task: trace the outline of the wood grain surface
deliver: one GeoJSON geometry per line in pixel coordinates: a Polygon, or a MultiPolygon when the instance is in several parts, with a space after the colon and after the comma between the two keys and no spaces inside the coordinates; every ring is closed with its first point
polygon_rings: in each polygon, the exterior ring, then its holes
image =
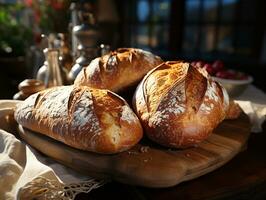
{"type": "Polygon", "coordinates": [[[250,124],[247,116],[243,114],[236,120],[228,120],[223,122],[217,127],[209,138],[196,147],[183,150],[177,150],[164,148],[151,142],[145,138],[139,144],[129,151],[113,155],[101,155],[93,153],[81,151],[70,147],[64,144],[42,135],[23,128],[19,126],[19,133],[21,138],[34,147],[46,155],[65,165],[70,167],[82,173],[98,178],[109,178],[127,184],[158,188],[159,187],[168,187],[173,186],[181,182],[193,179],[212,171],[223,165],[231,159],[244,148],[248,139],[250,131],[250,124]]]}

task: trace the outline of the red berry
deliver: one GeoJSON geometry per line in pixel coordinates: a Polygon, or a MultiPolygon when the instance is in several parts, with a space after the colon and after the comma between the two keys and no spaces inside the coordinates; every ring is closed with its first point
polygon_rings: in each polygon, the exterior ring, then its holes
{"type": "Polygon", "coordinates": [[[222,71],[218,71],[215,75],[216,77],[226,79],[236,79],[235,72],[234,72],[230,70],[224,70],[222,71]]]}
{"type": "Polygon", "coordinates": [[[226,71],[219,71],[214,75],[219,78],[224,78],[224,80],[227,76],[227,75],[226,71]]]}
{"type": "Polygon", "coordinates": [[[215,72],[222,71],[224,68],[224,63],[221,61],[219,60],[215,60],[217,61],[213,62],[212,66],[215,71],[215,72]]]}
{"type": "Polygon", "coordinates": [[[227,73],[227,78],[230,79],[237,79],[237,72],[233,70],[228,70],[226,71],[227,73]]]}

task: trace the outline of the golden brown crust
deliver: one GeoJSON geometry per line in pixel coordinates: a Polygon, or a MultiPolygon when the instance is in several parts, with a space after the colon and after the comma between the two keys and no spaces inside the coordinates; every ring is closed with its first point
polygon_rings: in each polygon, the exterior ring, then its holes
{"type": "Polygon", "coordinates": [[[199,71],[187,63],[174,61],[163,63],[147,74],[139,85],[135,93],[133,100],[133,106],[143,125],[146,130],[147,136],[154,141],[162,145],[169,147],[183,148],[195,145],[208,137],[212,131],[225,117],[228,106],[228,96],[224,89],[217,83],[204,73],[199,71]]]}
{"type": "Polygon", "coordinates": [[[18,86],[18,89],[24,93],[26,95],[30,95],[34,93],[38,92],[45,89],[44,83],[38,80],[34,79],[25,79],[25,80],[21,82],[18,86]]]}
{"type": "Polygon", "coordinates": [[[142,137],[142,127],[137,117],[127,104],[122,98],[107,90],[94,89],[84,86],[77,87],[69,86],[63,86],[45,90],[31,96],[23,102],[19,104],[15,112],[15,118],[19,124],[34,131],[41,133],[78,149],[100,153],[117,153],[128,149],[135,145],[142,137]]]}
{"type": "Polygon", "coordinates": [[[236,102],[232,101],[230,101],[229,106],[229,108],[226,115],[226,119],[237,119],[243,111],[242,110],[240,106],[236,102]]]}
{"type": "Polygon", "coordinates": [[[101,57],[95,59],[90,63],[88,67],[84,68],[78,75],[75,81],[74,85],[83,85],[98,88],[108,89],[112,91],[117,92],[122,90],[134,84],[143,78],[146,73],[163,62],[161,58],[141,49],[127,48],[121,48],[108,54],[101,57]]]}

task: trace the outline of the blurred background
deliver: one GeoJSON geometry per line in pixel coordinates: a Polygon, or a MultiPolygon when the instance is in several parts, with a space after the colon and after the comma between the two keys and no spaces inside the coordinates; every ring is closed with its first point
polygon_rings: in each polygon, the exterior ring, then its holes
{"type": "Polygon", "coordinates": [[[80,30],[84,32],[94,30],[92,37],[96,42],[89,43],[95,46],[105,43],[111,50],[120,47],[136,47],[150,51],[166,60],[177,60],[213,62],[218,59],[223,61],[226,67],[244,72],[253,76],[255,85],[266,92],[266,23],[265,16],[266,1],[260,0],[126,0],[96,0],[84,1],[56,0],[0,0],[0,98],[11,98],[17,91],[18,83],[27,78],[35,78],[39,68],[43,65],[45,58],[42,51],[48,44],[41,38],[41,34],[54,34],[56,38],[60,32],[65,36],[59,39],[60,45],[68,49],[73,60],[68,63],[70,71],[80,56],[91,57],[87,61],[96,56],[84,50],[89,42],[77,39],[80,30]],[[80,20],[80,9],[85,13],[93,14],[93,21],[90,14],[80,20]],[[78,49],[78,45],[84,46],[82,50],[78,49]]]}

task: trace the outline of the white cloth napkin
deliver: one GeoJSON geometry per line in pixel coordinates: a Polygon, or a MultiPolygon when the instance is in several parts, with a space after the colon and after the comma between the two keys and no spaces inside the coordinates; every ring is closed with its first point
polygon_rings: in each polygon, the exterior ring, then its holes
{"type": "Polygon", "coordinates": [[[266,118],[266,95],[264,92],[252,85],[249,85],[248,87],[240,97],[235,98],[236,101],[247,115],[249,116],[252,126],[251,132],[261,132],[262,130],[262,124],[266,118]]]}
{"type": "MultiPolygon", "coordinates": [[[[88,192],[92,189],[99,187],[106,182],[103,180],[96,180],[90,177],[78,173],[58,163],[47,157],[42,155],[32,148],[19,140],[11,133],[4,130],[0,129],[0,200],[27,199],[27,200],[34,199],[74,199],[76,194],[83,192],[88,192]]],[[[8,114],[12,114],[14,106],[16,102],[8,101],[0,101],[0,121],[8,114]]]]}

